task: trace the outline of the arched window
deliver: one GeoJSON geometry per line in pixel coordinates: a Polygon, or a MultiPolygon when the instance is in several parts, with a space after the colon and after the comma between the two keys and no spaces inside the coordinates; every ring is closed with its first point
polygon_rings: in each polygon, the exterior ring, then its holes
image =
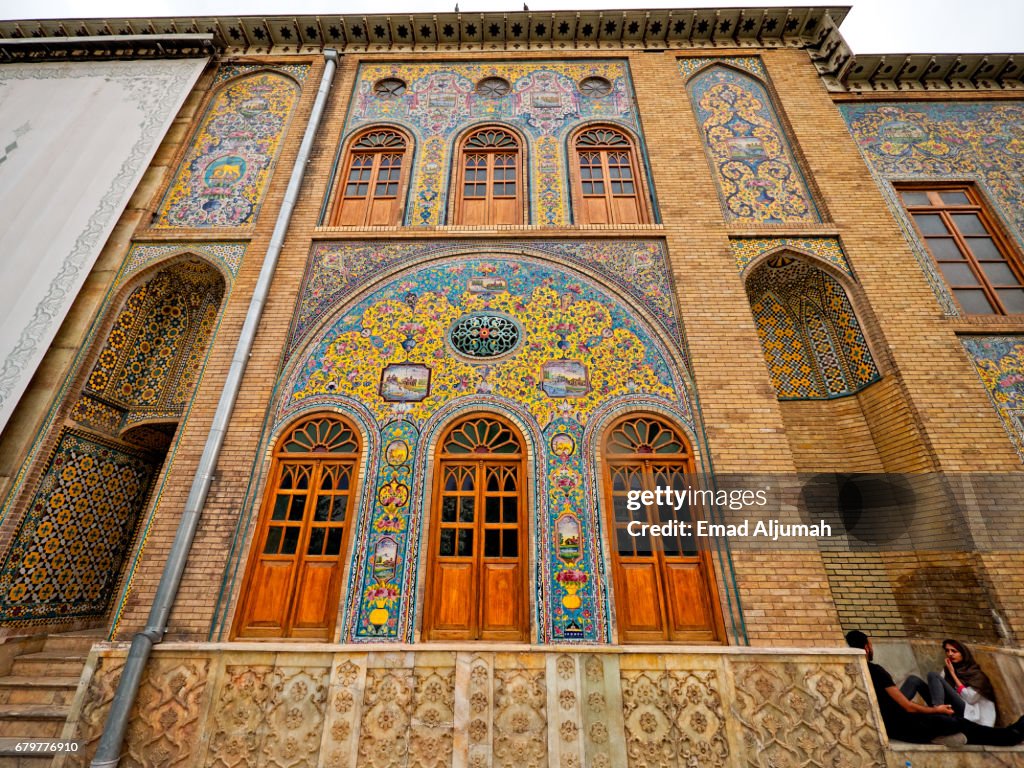
{"type": "Polygon", "coordinates": [[[401,213],[399,202],[405,191],[408,141],[402,133],[391,129],[375,129],[359,135],[351,146],[339,178],[339,189],[330,220],[332,226],[372,226],[397,224],[401,213]]]}
{"type": "Polygon", "coordinates": [[[456,203],[454,208],[453,223],[469,225],[523,224],[522,165],[519,140],[511,131],[494,127],[488,127],[476,131],[467,136],[463,142],[459,156],[456,203]]]}
{"type": "MultiPolygon", "coordinates": [[[[653,536],[642,533],[642,525],[661,525],[674,521],[693,524],[702,516],[695,505],[644,503],[643,492],[666,488],[683,493],[689,488],[694,471],[693,454],[684,436],[666,421],[654,415],[629,415],[612,424],[605,437],[604,478],[616,595],[619,636],[621,642],[662,642],[666,641],[711,642],[722,640],[723,633],[709,554],[697,548],[695,538],[686,536],[653,536]]],[[[652,492],[646,500],[659,498],[652,492]]]]}
{"type": "Polygon", "coordinates": [[[457,422],[444,434],[435,471],[427,594],[428,602],[424,623],[426,639],[528,640],[526,565],[525,455],[522,440],[513,427],[498,417],[476,415],[457,422]]]}
{"type": "Polygon", "coordinates": [[[331,641],[338,607],[343,563],[351,517],[358,498],[355,493],[360,444],[355,428],[335,415],[320,414],[305,418],[282,436],[274,453],[270,478],[254,540],[234,633],[236,637],[292,637],[331,641]]]}
{"type": "Polygon", "coordinates": [[[576,191],[579,201],[578,216],[580,224],[629,224],[646,223],[648,219],[642,199],[639,169],[631,140],[624,132],[599,126],[582,132],[574,139],[578,176],[576,183],[576,191]]]}

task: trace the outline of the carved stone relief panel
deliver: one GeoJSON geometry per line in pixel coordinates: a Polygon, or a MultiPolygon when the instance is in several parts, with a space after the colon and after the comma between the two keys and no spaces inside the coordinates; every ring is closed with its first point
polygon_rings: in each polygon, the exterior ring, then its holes
{"type": "Polygon", "coordinates": [[[494,702],[493,765],[497,768],[521,768],[547,766],[547,729],[545,677],[543,669],[518,668],[496,668],[494,676],[494,702]]]}
{"type": "Polygon", "coordinates": [[[272,697],[266,712],[266,724],[263,736],[259,765],[274,768],[298,768],[302,766],[317,768],[330,670],[325,667],[276,667],[272,679],[272,697]]]}
{"type": "Polygon", "coordinates": [[[588,768],[609,768],[628,765],[623,737],[624,729],[619,662],[618,656],[614,654],[592,654],[581,657],[582,668],[580,702],[585,758],[584,765],[588,768]]]}
{"type": "Polygon", "coordinates": [[[411,725],[409,767],[414,768],[445,768],[452,764],[455,690],[455,667],[439,668],[426,667],[415,669],[414,706],[411,725]]]}
{"type": "Polygon", "coordinates": [[[396,768],[407,764],[409,749],[409,730],[414,700],[413,693],[415,681],[413,670],[406,668],[374,668],[367,671],[359,739],[358,764],[361,768],[396,768]]]}
{"type": "Polygon", "coordinates": [[[856,664],[828,664],[805,662],[759,662],[732,662],[736,690],[733,711],[742,729],[744,764],[753,768],[768,763],[780,768],[817,767],[841,768],[885,764],[879,733],[866,692],[860,685],[860,674],[856,664]]]}
{"type": "Polygon", "coordinates": [[[95,661],[96,665],[84,694],[76,725],[72,737],[85,742],[84,748],[76,755],[67,755],[64,766],[88,766],[97,748],[109,708],[117,688],[125,659],[118,657],[98,656],[95,661]]]}
{"type": "Polygon", "coordinates": [[[548,764],[562,768],[580,768],[584,765],[583,754],[583,735],[581,728],[579,685],[580,673],[577,654],[548,654],[546,658],[547,696],[547,708],[549,715],[549,745],[552,751],[548,764]]]}
{"type": "Polygon", "coordinates": [[[457,655],[456,668],[455,737],[453,767],[458,768],[490,768],[492,764],[491,739],[491,725],[494,721],[493,691],[493,654],[479,654],[461,653],[457,655]]]}
{"type": "Polygon", "coordinates": [[[249,768],[257,765],[264,713],[273,697],[273,667],[268,665],[228,664],[224,669],[212,715],[213,731],[205,764],[206,768],[249,768]]]}
{"type": "Polygon", "coordinates": [[[366,654],[337,654],[334,660],[327,701],[320,753],[323,768],[347,768],[356,766],[358,757],[359,725],[361,718],[363,693],[366,681],[366,654]]]}

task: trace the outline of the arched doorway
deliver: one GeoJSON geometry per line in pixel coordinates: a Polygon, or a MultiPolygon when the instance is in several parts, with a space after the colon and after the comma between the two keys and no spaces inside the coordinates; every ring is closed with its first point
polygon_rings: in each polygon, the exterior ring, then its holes
{"type": "Polygon", "coordinates": [[[426,640],[454,639],[519,641],[528,639],[525,479],[525,453],[523,440],[515,428],[499,416],[475,414],[455,422],[442,437],[435,465],[424,634],[426,640]]]}
{"type": "MultiPolygon", "coordinates": [[[[665,487],[681,492],[688,488],[694,472],[693,452],[682,433],[662,418],[649,414],[633,414],[616,420],[606,432],[604,447],[604,486],[610,536],[619,636],[621,642],[720,642],[724,636],[710,555],[696,546],[696,537],[632,535],[630,524],[659,525],[675,520],[694,524],[701,515],[695,505],[685,505],[678,509],[671,504],[643,503],[641,493],[665,487]]],[[[640,526],[633,525],[632,532],[636,533],[640,526]]]]}
{"type": "Polygon", "coordinates": [[[318,414],[304,418],[285,433],[275,450],[271,473],[258,524],[234,630],[234,637],[332,639],[339,600],[344,554],[347,550],[351,517],[355,506],[357,471],[361,445],[356,430],[345,420],[332,414],[318,414]]]}

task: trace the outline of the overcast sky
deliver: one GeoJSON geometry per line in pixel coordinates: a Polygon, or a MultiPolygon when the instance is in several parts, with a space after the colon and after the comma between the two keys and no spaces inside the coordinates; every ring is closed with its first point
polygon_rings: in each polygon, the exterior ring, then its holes
{"type": "MultiPolygon", "coordinates": [[[[840,30],[856,53],[912,52],[953,53],[1024,52],[1024,0],[852,0],[852,9],[840,30]]],[[[267,0],[0,0],[0,19],[153,17],[162,16],[269,15],[393,14],[452,11],[456,1],[420,0],[267,0]]],[[[723,2],[661,2],[654,0],[527,0],[532,11],[591,9],[683,8],[740,6],[735,0],[723,2]]],[[[521,10],[523,0],[458,0],[462,12],[521,10]]],[[[749,3],[745,7],[815,5],[792,0],[765,0],[749,3]]]]}

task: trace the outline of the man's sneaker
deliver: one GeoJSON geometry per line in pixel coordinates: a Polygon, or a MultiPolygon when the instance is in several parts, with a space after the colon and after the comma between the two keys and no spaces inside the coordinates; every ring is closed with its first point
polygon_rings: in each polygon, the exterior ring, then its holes
{"type": "Polygon", "coordinates": [[[967,738],[965,734],[961,733],[956,733],[948,735],[936,737],[930,742],[933,744],[942,745],[948,747],[956,747],[965,745],[967,742],[967,738]]]}

